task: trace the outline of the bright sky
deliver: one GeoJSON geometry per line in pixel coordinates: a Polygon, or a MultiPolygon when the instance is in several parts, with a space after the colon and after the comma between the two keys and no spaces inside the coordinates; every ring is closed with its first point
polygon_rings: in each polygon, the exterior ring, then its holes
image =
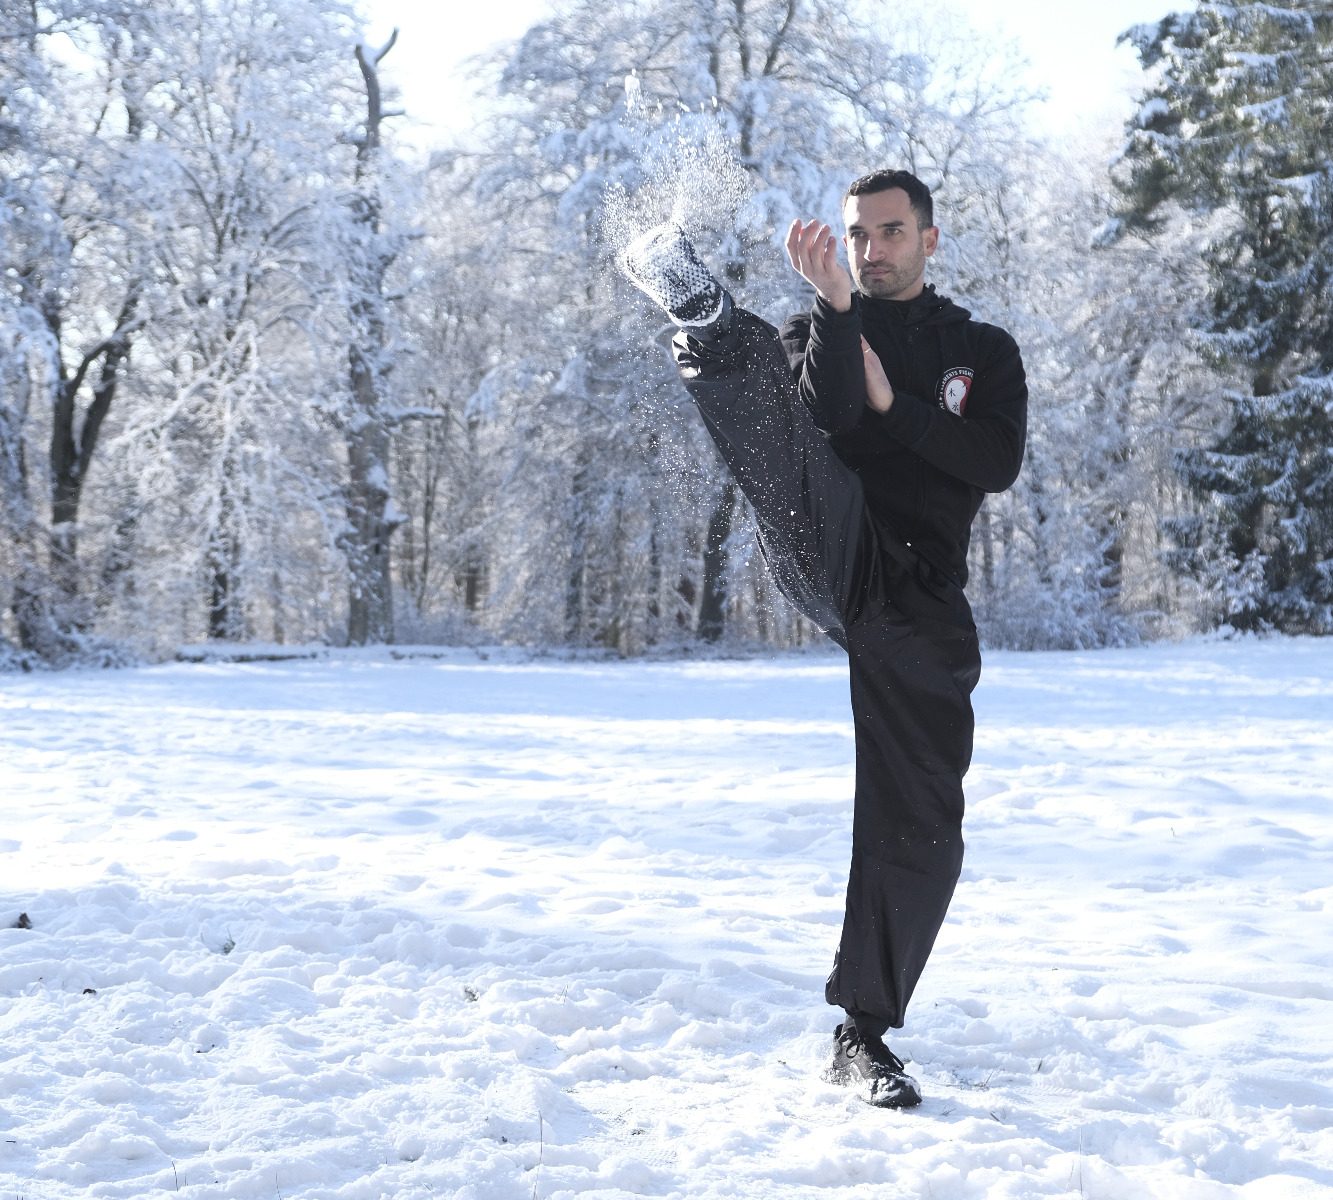
{"type": "MultiPolygon", "coordinates": [[[[1132,49],[1115,45],[1117,36],[1131,25],[1158,20],[1168,12],[1190,7],[1187,0],[1102,0],[1063,3],[1045,0],[951,0],[981,30],[1014,38],[1033,66],[1031,83],[1046,90],[1050,97],[1035,116],[1056,136],[1121,121],[1129,115],[1141,77],[1132,49]]],[[[401,40],[383,64],[384,78],[402,88],[404,105],[414,122],[426,127],[413,140],[429,145],[453,139],[471,126],[478,101],[457,78],[457,65],[464,57],[517,37],[551,8],[548,0],[360,0],[371,17],[367,32],[372,41],[382,42],[397,25],[401,40]]]]}

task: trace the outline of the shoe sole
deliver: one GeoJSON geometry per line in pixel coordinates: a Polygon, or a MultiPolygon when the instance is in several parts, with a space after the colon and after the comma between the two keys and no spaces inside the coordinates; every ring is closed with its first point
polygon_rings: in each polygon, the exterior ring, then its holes
{"type": "Polygon", "coordinates": [[[686,329],[707,327],[718,319],[725,307],[725,291],[704,265],[694,256],[692,248],[679,226],[668,225],[649,232],[631,244],[620,259],[621,268],[630,281],[670,316],[675,323],[686,329]],[[678,313],[697,298],[701,298],[713,291],[717,292],[716,304],[707,311],[684,319],[678,313]],[[663,279],[669,279],[683,287],[683,295],[678,295],[659,286],[663,279]],[[697,274],[699,287],[690,292],[689,277],[697,274]]]}

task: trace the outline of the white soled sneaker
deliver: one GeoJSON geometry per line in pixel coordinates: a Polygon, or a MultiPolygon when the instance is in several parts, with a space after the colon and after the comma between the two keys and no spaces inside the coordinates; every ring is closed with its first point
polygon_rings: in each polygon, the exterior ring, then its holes
{"type": "Polygon", "coordinates": [[[651,228],[631,242],[621,255],[621,266],[628,278],[666,312],[675,324],[691,331],[715,324],[729,306],[727,294],[698,256],[681,228],[672,222],[651,228]]]}

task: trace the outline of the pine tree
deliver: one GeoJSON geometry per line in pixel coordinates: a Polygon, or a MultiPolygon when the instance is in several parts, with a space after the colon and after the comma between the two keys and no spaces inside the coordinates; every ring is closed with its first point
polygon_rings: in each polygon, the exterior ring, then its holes
{"type": "Polygon", "coordinates": [[[1267,0],[1263,3],[1199,3],[1196,10],[1129,31],[1145,67],[1158,74],[1133,125],[1121,163],[1125,202],[1118,230],[1155,236],[1182,214],[1209,228],[1210,310],[1200,339],[1205,356],[1227,369],[1238,384],[1229,396],[1229,425],[1211,448],[1181,451],[1177,459],[1184,478],[1202,500],[1204,510],[1192,520],[1176,522],[1177,562],[1213,586],[1223,616],[1235,627],[1333,633],[1333,437],[1333,170],[1328,139],[1333,105],[1333,5],[1326,0],[1267,0]]]}

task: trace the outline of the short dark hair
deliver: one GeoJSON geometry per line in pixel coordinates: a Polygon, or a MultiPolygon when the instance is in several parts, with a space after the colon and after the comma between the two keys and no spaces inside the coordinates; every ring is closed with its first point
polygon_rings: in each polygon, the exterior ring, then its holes
{"type": "Polygon", "coordinates": [[[905,170],[880,170],[856,179],[848,188],[843,200],[844,207],[850,197],[885,191],[895,188],[901,189],[907,194],[911,207],[917,218],[919,227],[923,229],[933,226],[933,199],[930,189],[913,174],[905,170]]]}

